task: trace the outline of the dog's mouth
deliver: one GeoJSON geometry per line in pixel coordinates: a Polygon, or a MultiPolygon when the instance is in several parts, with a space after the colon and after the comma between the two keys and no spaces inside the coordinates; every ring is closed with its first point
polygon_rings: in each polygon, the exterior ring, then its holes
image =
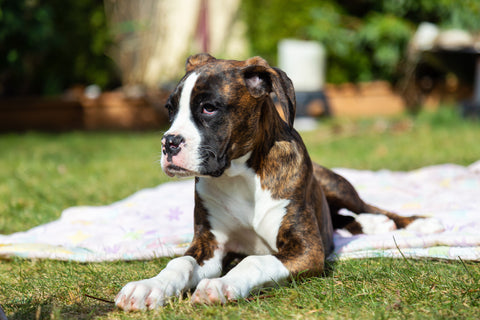
{"type": "Polygon", "coordinates": [[[178,177],[188,177],[197,175],[199,175],[192,171],[176,165],[170,164],[164,170],[167,175],[171,177],[177,176],[178,177]]]}

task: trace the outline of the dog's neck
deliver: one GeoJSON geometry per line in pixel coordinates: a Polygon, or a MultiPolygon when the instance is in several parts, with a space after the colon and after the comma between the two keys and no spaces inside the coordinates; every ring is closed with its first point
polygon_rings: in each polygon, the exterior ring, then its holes
{"type": "Polygon", "coordinates": [[[259,164],[264,161],[262,158],[269,154],[270,149],[279,141],[291,141],[294,129],[289,126],[281,117],[278,113],[275,104],[269,95],[261,102],[260,109],[260,113],[257,130],[253,144],[249,164],[251,165],[255,163],[259,164]]]}

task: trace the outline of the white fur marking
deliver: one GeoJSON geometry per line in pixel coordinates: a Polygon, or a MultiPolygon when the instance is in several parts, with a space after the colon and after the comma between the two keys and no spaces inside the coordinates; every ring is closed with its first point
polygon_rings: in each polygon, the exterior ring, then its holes
{"type": "Polygon", "coordinates": [[[223,277],[214,279],[205,279],[200,282],[196,290],[192,296],[192,302],[197,303],[224,303],[229,300],[247,297],[252,289],[279,284],[282,284],[289,276],[289,271],[276,257],[269,255],[263,256],[248,256],[243,260],[223,277]]]}
{"type": "Polygon", "coordinates": [[[386,233],[395,230],[396,228],[394,221],[383,215],[375,214],[358,214],[360,215],[355,215],[355,219],[362,227],[363,232],[366,234],[377,234],[386,233]]]}
{"type": "Polygon", "coordinates": [[[252,169],[247,167],[245,163],[249,155],[233,160],[229,169],[219,178],[201,177],[197,185],[197,190],[209,214],[209,219],[212,229],[217,241],[224,244],[227,250],[251,255],[270,254],[277,251],[276,243],[278,231],[286,211],[286,207],[290,201],[286,199],[273,199],[270,191],[262,188],[259,178],[252,169]]]}
{"type": "Polygon", "coordinates": [[[407,230],[417,232],[415,233],[424,234],[429,234],[443,232],[445,229],[443,225],[442,225],[440,221],[434,218],[427,218],[425,219],[419,219],[415,220],[406,227],[407,230]]]}
{"type": "Polygon", "coordinates": [[[255,211],[253,222],[254,229],[265,239],[271,248],[277,250],[276,242],[279,229],[286,211],[286,207],[290,202],[290,200],[284,199],[279,200],[273,199],[269,190],[266,190],[261,187],[260,177],[255,176],[256,195],[255,196],[256,200],[255,211]]]}
{"type": "MultiPolygon", "coordinates": [[[[164,135],[181,135],[185,140],[184,144],[181,147],[181,152],[177,155],[173,157],[173,163],[176,165],[193,172],[199,172],[200,162],[199,149],[201,142],[201,135],[192,118],[191,109],[190,105],[192,92],[199,75],[197,73],[193,73],[184,81],[184,85],[180,95],[178,112],[169,130],[164,135]]],[[[165,171],[165,166],[169,164],[166,161],[166,156],[162,154],[162,166],[165,171]]]]}
{"type": "Polygon", "coordinates": [[[191,95],[197,79],[199,74],[193,73],[185,80],[184,85],[182,91],[180,95],[179,104],[179,109],[177,114],[171,127],[167,132],[167,134],[175,133],[179,132],[183,132],[183,130],[178,130],[180,129],[188,127],[191,125],[193,125],[191,117],[191,110],[190,105],[191,99],[191,95]]]}
{"type": "Polygon", "coordinates": [[[204,278],[213,277],[218,277],[221,273],[223,253],[221,250],[215,252],[214,257],[204,262],[202,266],[198,265],[194,258],[189,256],[185,256],[173,259],[167,265],[158,275],[152,278],[128,283],[122,289],[116,297],[115,302],[118,307],[126,311],[153,309],[164,305],[169,298],[180,294],[185,290],[193,288],[204,278]]]}
{"type": "MultiPolygon", "coordinates": [[[[379,234],[394,231],[396,227],[393,221],[387,217],[382,215],[374,214],[357,214],[359,215],[354,215],[356,220],[362,227],[363,232],[366,234],[379,234]]],[[[440,221],[434,218],[426,218],[424,219],[418,219],[409,224],[405,229],[420,234],[429,234],[442,232],[445,230],[443,226],[440,221]]]]}

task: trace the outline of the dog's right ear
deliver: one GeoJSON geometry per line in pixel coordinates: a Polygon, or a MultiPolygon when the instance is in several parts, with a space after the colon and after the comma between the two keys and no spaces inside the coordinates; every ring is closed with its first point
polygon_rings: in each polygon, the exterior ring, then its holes
{"type": "Polygon", "coordinates": [[[244,78],[245,84],[251,95],[255,98],[260,98],[265,96],[269,94],[272,90],[272,84],[270,76],[267,70],[264,66],[254,65],[255,66],[250,66],[244,69],[244,78]]]}
{"type": "Polygon", "coordinates": [[[200,53],[191,56],[187,58],[185,66],[185,69],[187,73],[196,69],[208,63],[213,62],[217,59],[207,53],[200,53]]]}
{"type": "Polygon", "coordinates": [[[252,96],[257,99],[267,96],[272,92],[275,93],[282,109],[285,122],[292,128],[294,120],[296,108],[295,93],[293,85],[291,81],[283,71],[277,68],[270,67],[266,61],[257,57],[247,60],[247,64],[251,60],[255,59],[260,64],[249,65],[243,69],[243,75],[246,86],[252,96]]]}

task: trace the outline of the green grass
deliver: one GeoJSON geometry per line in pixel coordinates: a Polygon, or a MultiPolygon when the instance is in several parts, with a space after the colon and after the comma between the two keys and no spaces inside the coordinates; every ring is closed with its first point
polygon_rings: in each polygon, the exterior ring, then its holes
{"type": "MultiPolygon", "coordinates": [[[[13,259],[0,261],[0,303],[10,319],[200,319],[209,318],[224,319],[315,318],[338,319],[352,318],[363,319],[417,318],[444,319],[476,319],[480,313],[480,269],[478,263],[457,261],[382,259],[367,259],[335,262],[326,276],[298,281],[287,287],[267,290],[249,300],[222,306],[190,306],[188,296],[176,299],[162,309],[146,313],[123,313],[107,303],[87,298],[86,294],[111,300],[125,283],[154,275],[167,263],[168,259],[145,261],[82,264],[70,262],[13,259]]],[[[64,208],[77,205],[102,205],[118,200],[140,189],[156,185],[167,180],[158,163],[161,132],[141,133],[90,133],[76,132],[60,134],[33,133],[0,135],[0,233],[5,234],[28,229],[39,224],[57,219],[64,208]]],[[[322,122],[318,130],[303,134],[313,159],[329,167],[350,167],[362,169],[378,169],[411,170],[422,166],[449,162],[466,165],[480,159],[480,123],[459,119],[450,108],[434,114],[426,113],[414,118],[404,116],[395,118],[358,120],[334,119],[322,122]]]]}
{"type": "Polygon", "coordinates": [[[63,208],[79,205],[101,205],[120,199],[140,189],[157,185],[167,180],[167,176],[162,173],[159,163],[161,143],[161,133],[89,133],[76,132],[61,134],[47,134],[33,133],[4,135],[0,136],[0,235],[26,229],[56,219],[63,208]]]}

